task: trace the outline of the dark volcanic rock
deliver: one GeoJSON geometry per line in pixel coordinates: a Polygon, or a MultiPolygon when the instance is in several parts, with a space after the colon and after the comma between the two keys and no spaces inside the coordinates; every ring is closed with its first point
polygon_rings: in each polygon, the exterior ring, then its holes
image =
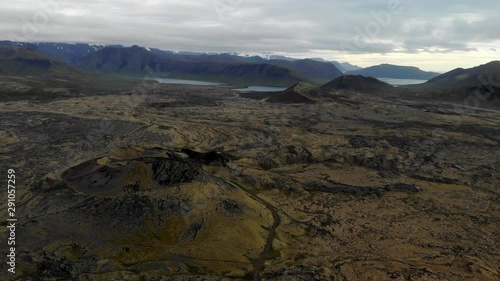
{"type": "Polygon", "coordinates": [[[266,102],[273,103],[291,104],[298,103],[312,103],[316,102],[312,99],[306,96],[298,90],[297,91],[297,86],[301,83],[298,83],[287,89],[285,91],[276,93],[266,100],[266,102]]]}
{"type": "Polygon", "coordinates": [[[418,187],[414,185],[402,184],[392,184],[380,187],[374,186],[354,186],[337,183],[331,183],[323,185],[315,183],[306,184],[304,189],[308,191],[319,192],[324,192],[338,194],[347,194],[359,196],[368,196],[372,195],[381,196],[389,192],[402,192],[413,193],[422,191],[418,187]]]}
{"type": "Polygon", "coordinates": [[[154,179],[163,185],[168,186],[191,182],[201,175],[201,168],[196,162],[188,160],[178,159],[153,158],[149,160],[152,162],[152,167],[154,174],[154,179]]]}
{"type": "Polygon", "coordinates": [[[211,151],[204,153],[199,152],[189,149],[182,149],[181,152],[185,153],[189,158],[205,165],[214,166],[225,166],[231,161],[238,158],[228,153],[221,152],[215,151],[211,151]]]}
{"type": "Polygon", "coordinates": [[[326,280],[330,279],[325,273],[324,269],[312,266],[301,265],[297,265],[288,268],[277,271],[271,271],[271,270],[264,272],[264,276],[266,280],[272,279],[273,280],[301,281],[318,280],[326,280]]]}
{"type": "MultiPolygon", "coordinates": [[[[147,171],[136,171],[138,166],[145,166],[150,169],[154,180],[158,182],[160,185],[167,186],[177,185],[191,182],[199,178],[202,173],[201,168],[201,164],[190,159],[167,158],[153,157],[144,157],[125,161],[111,160],[111,163],[105,165],[97,163],[99,159],[90,160],[69,169],[62,174],[62,178],[68,185],[86,193],[98,194],[102,195],[107,194],[129,194],[146,189],[141,186],[141,182],[147,181],[147,171]]],[[[44,185],[51,186],[48,183],[44,185]]]]}
{"type": "Polygon", "coordinates": [[[37,263],[38,276],[43,280],[50,280],[50,278],[61,278],[70,279],[71,277],[72,266],[69,260],[48,255],[45,252],[45,255],[41,261],[37,263]]]}
{"type": "Polygon", "coordinates": [[[194,240],[202,230],[205,224],[203,219],[201,219],[191,224],[182,235],[182,240],[194,240]]]}
{"type": "Polygon", "coordinates": [[[99,165],[95,160],[91,160],[78,165],[67,170],[62,174],[62,178],[72,186],[85,186],[86,189],[102,191],[110,181],[114,178],[118,176],[121,170],[120,168],[114,168],[106,166],[99,165]]]}
{"type": "Polygon", "coordinates": [[[224,213],[232,215],[243,215],[244,211],[245,205],[239,202],[233,200],[227,199],[221,201],[216,210],[220,213],[224,213]]]}
{"type": "Polygon", "coordinates": [[[96,256],[86,254],[84,248],[76,244],[67,246],[71,248],[71,252],[75,255],[73,261],[63,256],[61,256],[56,253],[50,253],[44,252],[42,259],[36,263],[37,275],[35,280],[71,280],[81,275],[82,273],[91,271],[95,269],[98,260],[96,256]]]}

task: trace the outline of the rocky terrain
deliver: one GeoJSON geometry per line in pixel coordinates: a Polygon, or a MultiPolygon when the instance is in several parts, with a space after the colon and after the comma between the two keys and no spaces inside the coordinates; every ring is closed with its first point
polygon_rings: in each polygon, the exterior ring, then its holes
{"type": "MultiPolygon", "coordinates": [[[[500,111],[429,101],[412,101],[355,93],[338,93],[320,102],[295,104],[272,103],[241,97],[229,88],[148,84],[140,90],[135,86],[123,91],[97,91],[92,95],[70,94],[53,99],[29,100],[3,97],[0,107],[1,172],[15,168],[17,177],[17,241],[17,275],[7,275],[4,262],[0,280],[367,280],[500,280],[500,174],[500,111]]],[[[6,237],[6,212],[2,211],[0,236],[6,237]]],[[[20,79],[1,85],[15,88],[26,83],[20,79]]],[[[8,244],[1,242],[0,251],[6,252],[8,244]]],[[[1,200],[0,209],[6,211],[6,200],[1,200]]],[[[1,188],[1,198],[6,198],[6,188],[1,188]]]]}

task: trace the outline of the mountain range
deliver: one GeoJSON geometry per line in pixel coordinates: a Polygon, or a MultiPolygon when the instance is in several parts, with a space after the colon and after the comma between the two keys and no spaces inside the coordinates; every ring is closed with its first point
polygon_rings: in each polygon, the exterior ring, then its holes
{"type": "Polygon", "coordinates": [[[364,69],[346,62],[329,61],[321,59],[298,59],[277,55],[266,55],[262,56],[234,53],[211,53],[177,52],[154,48],[126,47],[119,45],[73,44],[63,43],[28,43],[4,41],[0,41],[0,46],[31,49],[48,58],[69,64],[74,67],[88,70],[108,73],[115,72],[122,74],[142,76],[147,69],[157,72],[156,75],[175,78],[202,79],[219,82],[231,82],[242,85],[258,83],[268,85],[289,86],[291,82],[306,81],[318,84],[323,84],[346,73],[356,75],[379,77],[413,79],[427,79],[434,77],[434,73],[428,73],[409,67],[385,65],[364,69]],[[199,64],[195,68],[192,63],[199,64]]]}
{"type": "MultiPolygon", "coordinates": [[[[146,75],[151,76],[201,80],[221,82],[239,86],[246,85],[288,86],[303,82],[313,85],[323,85],[320,90],[362,92],[387,96],[402,95],[415,98],[429,98],[458,101],[481,93],[485,100],[498,102],[500,88],[500,61],[495,61],[469,69],[458,68],[442,75],[436,73],[423,71],[417,68],[384,64],[359,70],[349,71],[345,74],[331,62],[317,59],[305,59],[295,60],[275,57],[243,56],[228,53],[216,54],[177,52],[133,46],[132,47],[79,44],[47,43],[15,43],[7,41],[0,41],[0,75],[9,76],[35,76],[69,80],[88,75],[117,74],[123,76],[142,77],[146,75]],[[387,77],[425,79],[430,81],[423,84],[395,87],[371,77],[387,77]]],[[[297,86],[287,89],[288,93],[296,93],[297,86]]],[[[307,99],[314,99],[306,95],[307,99]]],[[[284,100],[280,96],[277,100],[284,100]]]]}
{"type": "Polygon", "coordinates": [[[245,85],[254,84],[274,86],[286,86],[301,81],[325,81],[339,76],[343,73],[329,62],[321,62],[308,59],[299,60],[285,59],[278,59],[279,57],[240,56],[226,53],[216,54],[181,52],[176,52],[136,46],[126,47],[119,45],[112,46],[100,45],[53,43],[25,43],[1,41],[0,46],[10,47],[14,49],[28,49],[52,60],[66,63],[70,66],[90,72],[115,73],[131,76],[142,76],[149,72],[153,72],[156,76],[165,77],[203,80],[230,83],[236,85],[245,85]]]}
{"type": "Polygon", "coordinates": [[[157,76],[177,78],[193,79],[222,82],[240,85],[252,84],[273,85],[287,85],[311,78],[306,76],[292,68],[287,68],[269,63],[257,63],[242,62],[230,56],[219,55],[215,57],[203,55],[199,56],[171,55],[153,52],[141,47],[134,46],[129,48],[119,47],[107,47],[88,54],[76,61],[75,66],[81,69],[106,73],[116,73],[133,76],[139,76],[151,72],[157,76]]]}

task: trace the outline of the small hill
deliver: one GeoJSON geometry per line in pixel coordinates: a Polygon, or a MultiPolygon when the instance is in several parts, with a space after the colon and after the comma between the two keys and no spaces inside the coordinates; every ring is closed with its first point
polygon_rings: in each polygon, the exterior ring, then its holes
{"type": "Polygon", "coordinates": [[[357,75],[370,76],[380,78],[406,79],[429,80],[439,75],[439,73],[423,71],[416,67],[408,66],[402,66],[387,64],[382,64],[380,65],[374,66],[366,68],[360,70],[348,71],[347,74],[352,75],[357,75]]]}
{"type": "Polygon", "coordinates": [[[314,99],[317,95],[316,87],[310,84],[301,82],[296,84],[295,84],[284,91],[283,92],[279,92],[266,99],[266,102],[273,103],[293,104],[294,103],[314,103],[315,101],[314,99]]]}
{"type": "Polygon", "coordinates": [[[395,93],[396,88],[389,84],[372,77],[366,77],[359,75],[356,76],[352,75],[346,75],[335,79],[332,81],[320,87],[322,90],[332,92],[352,92],[366,94],[370,94],[387,96],[395,93]]]}
{"type": "Polygon", "coordinates": [[[431,85],[443,87],[470,87],[485,84],[485,85],[500,84],[500,61],[492,61],[492,62],[472,68],[468,69],[459,68],[438,76],[428,81],[425,85],[431,85]],[[497,83],[493,82],[497,81],[497,83]]]}
{"type": "Polygon", "coordinates": [[[420,85],[410,86],[409,88],[416,92],[419,92],[421,96],[435,99],[465,102],[470,96],[475,99],[467,102],[477,105],[484,106],[491,106],[495,107],[500,105],[500,61],[493,61],[486,64],[467,69],[459,68],[446,73],[432,79],[425,83],[420,85]]]}

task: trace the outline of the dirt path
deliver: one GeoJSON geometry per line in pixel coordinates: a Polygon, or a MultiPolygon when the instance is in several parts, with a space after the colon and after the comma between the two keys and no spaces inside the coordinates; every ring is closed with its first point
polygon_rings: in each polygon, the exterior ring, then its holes
{"type": "Polygon", "coordinates": [[[253,279],[255,281],[261,281],[261,273],[264,268],[264,263],[268,258],[272,249],[272,245],[276,234],[276,229],[281,223],[281,219],[279,215],[276,207],[258,196],[255,192],[248,189],[234,182],[224,180],[226,183],[242,190],[250,197],[265,206],[271,213],[273,217],[273,223],[269,230],[269,234],[267,239],[266,244],[262,252],[257,259],[253,262],[254,266],[253,279]]]}

